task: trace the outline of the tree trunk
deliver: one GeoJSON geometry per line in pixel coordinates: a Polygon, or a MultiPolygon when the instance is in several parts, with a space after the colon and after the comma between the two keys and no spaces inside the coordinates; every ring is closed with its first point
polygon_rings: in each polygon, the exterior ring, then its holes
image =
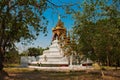
{"type": "Polygon", "coordinates": [[[109,58],[107,54],[107,66],[109,66],[109,58]]]}
{"type": "Polygon", "coordinates": [[[2,71],[4,66],[3,64],[4,60],[4,52],[5,52],[1,46],[0,49],[0,71],[2,71]]]}
{"type": "Polygon", "coordinates": [[[116,59],[116,71],[117,69],[118,68],[120,64],[119,59],[116,59]]]}
{"type": "Polygon", "coordinates": [[[9,77],[8,73],[3,70],[4,67],[3,62],[4,64],[4,60],[5,48],[4,50],[1,46],[0,48],[0,80],[3,80],[7,77],[9,77]]]}

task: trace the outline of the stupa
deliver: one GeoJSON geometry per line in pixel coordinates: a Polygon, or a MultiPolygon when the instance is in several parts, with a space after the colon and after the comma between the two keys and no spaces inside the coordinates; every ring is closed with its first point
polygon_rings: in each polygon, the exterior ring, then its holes
{"type": "Polygon", "coordinates": [[[63,49],[62,51],[62,46],[66,44],[66,43],[70,41],[67,40],[66,32],[66,28],[64,27],[64,23],[62,22],[60,18],[59,17],[57,25],[52,29],[53,35],[52,39],[52,43],[49,47],[49,49],[44,51],[43,54],[44,55],[39,56],[39,64],[41,64],[53,66],[68,66],[69,64],[69,62],[67,58],[64,54],[63,49]]]}
{"type": "Polygon", "coordinates": [[[33,65],[32,66],[28,66],[34,68],[35,68],[35,66],[34,65],[38,64],[36,65],[40,67],[36,67],[36,68],[43,69],[45,66],[45,69],[52,68],[54,68],[54,66],[56,70],[58,68],[62,66],[61,70],[62,69],[64,69],[63,65],[64,66],[66,67],[67,65],[67,69],[72,70],[70,69],[75,70],[77,70],[83,68],[81,69],[91,68],[93,62],[87,58],[87,60],[85,57],[85,60],[83,55],[83,59],[79,62],[78,63],[78,59],[75,59],[76,57],[75,53],[73,56],[73,54],[71,55],[66,55],[70,53],[65,53],[64,46],[68,45],[68,47],[71,41],[70,40],[70,36],[69,32],[67,36],[67,31],[65,27],[64,28],[64,23],[62,22],[60,18],[59,18],[57,23],[55,27],[52,30],[53,34],[51,46],[50,44],[49,49],[44,51],[43,54],[44,55],[37,56],[38,59],[36,60],[34,56],[34,58],[27,58],[26,61],[26,62],[24,62],[25,61],[24,56],[22,60],[22,61],[23,61],[23,66],[27,61],[29,65],[33,65]],[[24,59],[24,61],[23,60],[24,59]],[[27,60],[28,59],[28,61],[27,60]],[[56,67],[57,66],[57,68],[56,67]]]}

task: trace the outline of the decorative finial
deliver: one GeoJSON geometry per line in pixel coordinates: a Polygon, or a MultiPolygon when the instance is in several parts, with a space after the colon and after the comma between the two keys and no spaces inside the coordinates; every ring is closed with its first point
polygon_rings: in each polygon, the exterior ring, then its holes
{"type": "Polygon", "coordinates": [[[58,15],[58,20],[60,20],[60,15],[58,15]]]}

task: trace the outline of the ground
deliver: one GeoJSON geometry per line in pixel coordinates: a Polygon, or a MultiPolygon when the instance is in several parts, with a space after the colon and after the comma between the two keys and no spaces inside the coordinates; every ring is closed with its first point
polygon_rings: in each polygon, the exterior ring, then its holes
{"type": "MultiPolygon", "coordinates": [[[[35,69],[25,68],[4,68],[4,69],[9,75],[9,77],[4,77],[4,79],[3,80],[120,80],[120,70],[105,70],[103,71],[105,75],[103,76],[101,75],[101,71],[99,70],[83,70],[75,72],[72,71],[68,72],[63,72],[47,71],[43,71],[35,69]]],[[[3,79],[1,78],[0,80],[1,80],[3,79]]]]}

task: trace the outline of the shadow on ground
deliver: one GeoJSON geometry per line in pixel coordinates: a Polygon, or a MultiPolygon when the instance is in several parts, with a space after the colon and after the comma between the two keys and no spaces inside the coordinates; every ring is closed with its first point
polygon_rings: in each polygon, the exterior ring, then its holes
{"type": "MultiPolygon", "coordinates": [[[[32,70],[34,71],[23,72],[19,72],[15,73],[13,72],[9,73],[9,78],[4,80],[120,80],[120,76],[116,76],[110,75],[113,73],[110,71],[104,71],[105,75],[104,77],[101,76],[101,72],[99,71],[86,71],[72,72],[56,72],[46,71],[32,70]],[[110,73],[107,73],[108,72],[110,73]]],[[[117,71],[119,75],[120,71],[117,71]]]]}

